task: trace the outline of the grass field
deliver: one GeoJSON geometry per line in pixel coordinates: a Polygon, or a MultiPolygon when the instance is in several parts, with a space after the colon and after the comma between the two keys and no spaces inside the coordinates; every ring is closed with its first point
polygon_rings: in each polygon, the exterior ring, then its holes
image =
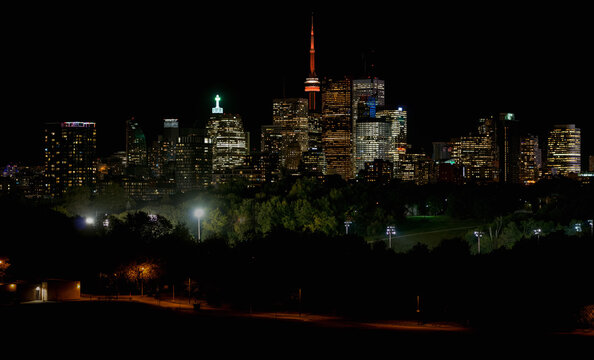
{"type": "MultiPolygon", "coordinates": [[[[420,243],[427,245],[430,249],[436,246],[444,239],[464,236],[470,231],[478,227],[481,223],[476,220],[467,220],[453,219],[447,216],[408,216],[406,221],[397,225],[397,235],[392,237],[392,248],[397,252],[408,252],[415,244],[420,243]]],[[[383,235],[369,240],[373,241],[382,240],[388,241],[387,235],[383,235]]]]}

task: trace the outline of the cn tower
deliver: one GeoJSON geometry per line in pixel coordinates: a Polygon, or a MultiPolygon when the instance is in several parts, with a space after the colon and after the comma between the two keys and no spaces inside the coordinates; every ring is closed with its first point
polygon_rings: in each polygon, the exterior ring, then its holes
{"type": "Polygon", "coordinates": [[[310,56],[309,64],[310,70],[309,74],[306,79],[305,84],[305,91],[308,95],[309,104],[308,109],[313,112],[317,111],[316,100],[316,93],[320,91],[320,83],[315,72],[315,58],[314,37],[313,14],[312,15],[311,25],[310,56]]]}

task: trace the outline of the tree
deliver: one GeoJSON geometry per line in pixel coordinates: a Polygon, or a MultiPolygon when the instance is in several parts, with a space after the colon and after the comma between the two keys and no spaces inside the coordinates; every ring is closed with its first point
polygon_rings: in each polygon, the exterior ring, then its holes
{"type": "Polygon", "coordinates": [[[9,259],[5,257],[0,257],[0,280],[4,280],[5,274],[6,276],[6,271],[10,266],[9,259]]]}

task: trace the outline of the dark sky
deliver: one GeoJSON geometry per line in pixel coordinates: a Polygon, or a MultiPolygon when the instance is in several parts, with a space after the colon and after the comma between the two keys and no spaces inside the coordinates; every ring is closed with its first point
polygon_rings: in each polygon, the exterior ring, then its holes
{"type": "Polygon", "coordinates": [[[102,7],[98,5],[28,7],[5,9],[3,23],[3,88],[1,161],[41,161],[42,123],[53,121],[97,121],[99,156],[124,149],[124,121],[134,115],[151,139],[159,133],[164,117],[178,117],[182,126],[204,125],[216,94],[220,94],[225,112],[240,113],[255,142],[258,138],[260,125],[271,123],[271,102],[274,97],[304,97],[303,82],[308,70],[309,23],[312,9],[315,13],[317,71],[319,76],[363,75],[362,54],[375,64],[376,75],[386,81],[387,104],[407,106],[409,113],[409,142],[428,151],[431,141],[444,141],[472,130],[479,116],[488,113],[515,112],[525,131],[543,135],[555,123],[575,123],[583,132],[583,155],[594,154],[592,115],[593,82],[592,29],[585,8],[572,8],[546,3],[527,9],[499,2],[493,5],[411,5],[398,1],[395,8],[377,7],[327,10],[294,4],[290,6],[257,5],[237,7],[232,3],[214,3],[199,8],[156,5],[102,7]]]}

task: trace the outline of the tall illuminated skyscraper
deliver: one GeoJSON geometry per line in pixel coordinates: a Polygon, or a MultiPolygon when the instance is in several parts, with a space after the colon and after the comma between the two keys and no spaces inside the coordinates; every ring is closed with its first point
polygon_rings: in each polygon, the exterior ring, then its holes
{"type": "Polygon", "coordinates": [[[211,140],[212,144],[212,160],[213,182],[216,183],[225,182],[227,178],[231,175],[234,168],[243,165],[245,159],[248,153],[247,137],[243,125],[241,116],[236,114],[225,114],[219,104],[220,98],[217,94],[216,101],[216,107],[212,111],[207,127],[208,136],[211,140]]]}
{"type": "MultiPolygon", "coordinates": [[[[357,125],[360,113],[359,106],[361,104],[371,110],[371,112],[364,121],[369,122],[368,120],[372,118],[376,119],[376,112],[385,106],[385,85],[383,80],[380,80],[374,77],[369,77],[369,78],[353,80],[352,89],[352,116],[353,126],[352,124],[354,138],[353,139],[353,158],[355,161],[355,168],[357,172],[364,169],[364,163],[359,160],[361,155],[364,151],[358,148],[360,142],[357,138],[358,129],[357,125]],[[374,101],[374,104],[370,104],[370,101],[374,101]]],[[[364,127],[369,128],[369,124],[364,127]]]]}
{"type": "Polygon", "coordinates": [[[297,170],[302,153],[308,150],[309,136],[310,130],[308,124],[308,100],[299,98],[286,98],[282,99],[273,99],[273,125],[277,126],[280,130],[282,139],[280,153],[280,157],[281,165],[291,170],[297,170]]]}
{"type": "Polygon", "coordinates": [[[402,162],[406,153],[407,145],[407,111],[404,107],[400,106],[395,109],[384,109],[377,112],[376,116],[383,119],[390,124],[390,134],[388,152],[388,160],[392,162],[393,164],[394,177],[400,179],[401,177],[400,171],[402,162]]]}
{"type": "Polygon", "coordinates": [[[306,79],[305,84],[305,91],[308,96],[308,107],[309,111],[316,112],[318,111],[317,99],[317,95],[320,91],[320,82],[316,74],[315,69],[315,58],[314,37],[314,33],[313,16],[312,14],[311,23],[310,41],[309,58],[309,73],[306,79]]]}
{"type": "Polygon", "coordinates": [[[211,184],[212,178],[212,149],[211,138],[207,136],[206,131],[202,129],[187,129],[182,136],[179,137],[175,148],[175,176],[177,189],[183,192],[206,187],[211,184]]]}
{"type": "Polygon", "coordinates": [[[510,183],[520,183],[519,174],[520,137],[519,123],[514,114],[512,113],[500,113],[496,128],[497,134],[497,141],[499,152],[499,159],[500,172],[499,181],[510,183]]]}
{"type": "Polygon", "coordinates": [[[63,122],[61,123],[49,123],[45,125],[44,134],[44,180],[46,192],[50,197],[59,196],[74,187],[87,186],[92,188],[96,185],[97,179],[96,134],[95,122],[63,122]]]}
{"type": "Polygon", "coordinates": [[[355,161],[357,175],[361,170],[365,170],[365,164],[377,160],[389,160],[389,152],[391,124],[383,118],[377,118],[375,110],[376,102],[373,95],[367,96],[361,96],[361,100],[357,107],[358,113],[358,120],[355,130],[355,142],[356,148],[355,161]]]}
{"type": "Polygon", "coordinates": [[[139,125],[134,118],[132,118],[126,121],[126,163],[128,167],[147,166],[148,161],[147,152],[147,145],[145,135],[139,125]]]}
{"type": "Polygon", "coordinates": [[[533,184],[540,179],[541,161],[541,154],[538,136],[532,135],[521,136],[520,147],[520,182],[525,185],[533,184]]]}
{"type": "Polygon", "coordinates": [[[581,171],[581,130],[572,123],[567,125],[555,125],[553,130],[550,131],[547,143],[547,169],[549,174],[566,176],[572,173],[578,175],[581,171]]]}
{"type": "Polygon", "coordinates": [[[346,77],[340,80],[325,79],[322,84],[322,145],[325,156],[326,166],[326,173],[329,175],[338,174],[346,180],[353,178],[352,141],[352,132],[351,103],[352,81],[346,77]]]}

